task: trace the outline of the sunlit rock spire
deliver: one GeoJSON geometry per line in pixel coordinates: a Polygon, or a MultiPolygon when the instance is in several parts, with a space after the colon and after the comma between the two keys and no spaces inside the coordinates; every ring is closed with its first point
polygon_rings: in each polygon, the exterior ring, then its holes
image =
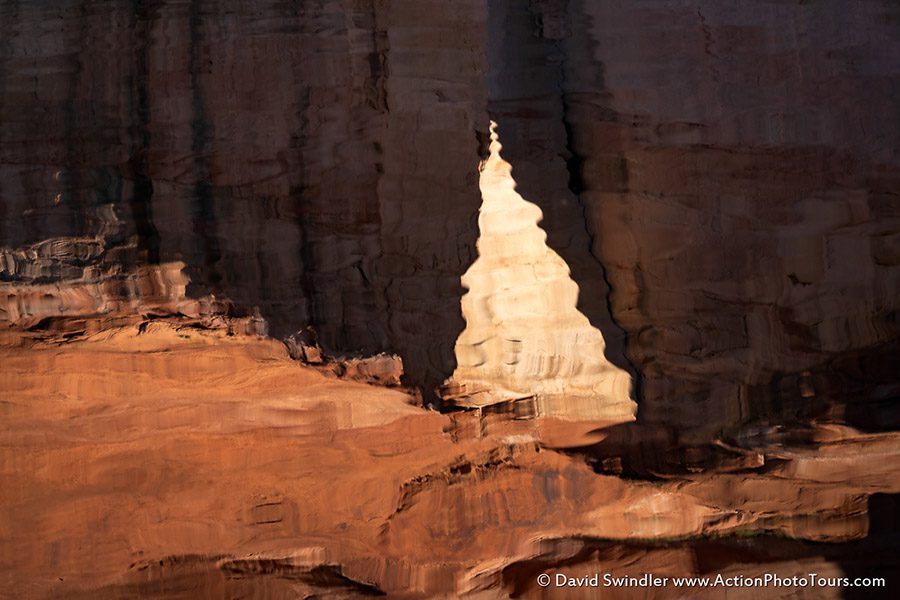
{"type": "Polygon", "coordinates": [[[480,407],[519,400],[539,414],[571,418],[634,419],[635,405],[630,398],[630,375],[609,362],[604,355],[605,345],[603,336],[576,307],[579,291],[564,260],[546,245],[546,234],[538,225],[542,218],[541,209],[517,194],[511,165],[503,160],[495,122],[491,123],[490,157],[481,165],[480,185],[483,201],[479,217],[480,236],[477,243],[479,257],[462,277],[462,283],[469,291],[461,299],[466,326],[455,346],[458,365],[446,388],[446,397],[457,404],[480,407]]]}

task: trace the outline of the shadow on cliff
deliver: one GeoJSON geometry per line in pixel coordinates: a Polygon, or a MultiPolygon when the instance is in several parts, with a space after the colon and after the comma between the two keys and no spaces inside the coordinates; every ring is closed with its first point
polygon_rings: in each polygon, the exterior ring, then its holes
{"type": "Polygon", "coordinates": [[[842,590],[842,597],[848,600],[864,599],[876,597],[897,598],[900,584],[896,577],[900,567],[900,508],[900,494],[874,494],[868,498],[869,531],[866,538],[854,544],[852,549],[841,556],[838,562],[845,576],[850,579],[882,577],[886,580],[886,588],[864,587],[847,587],[842,590]]]}
{"type": "MultiPolygon", "coordinates": [[[[584,187],[580,173],[582,159],[574,150],[566,95],[564,91],[566,54],[560,46],[568,35],[567,28],[575,17],[555,10],[547,3],[524,3],[513,0],[500,0],[489,4],[489,114],[498,124],[498,130],[504,145],[504,159],[512,165],[518,193],[541,209],[543,218],[539,225],[547,235],[546,244],[568,264],[572,278],[579,287],[578,309],[603,336],[606,346],[606,358],[613,365],[628,372],[632,379],[632,399],[639,401],[641,394],[641,374],[627,356],[628,334],[613,318],[610,302],[610,289],[603,264],[595,254],[592,228],[581,197],[584,187]]],[[[589,66],[595,74],[595,90],[603,90],[603,65],[598,62],[589,66]]],[[[617,174],[617,181],[627,182],[627,174],[617,174]]],[[[583,56],[593,56],[591,49],[587,49],[583,56]]]]}
{"type": "MultiPolygon", "coordinates": [[[[0,155],[0,246],[17,247],[60,236],[103,237],[109,264],[126,274],[144,265],[181,261],[189,278],[188,297],[215,295],[235,317],[262,316],[277,339],[312,325],[323,348],[335,354],[397,353],[403,357],[407,378],[430,398],[456,366],[454,343],[464,327],[460,306],[462,275],[474,260],[479,200],[477,168],[487,133],[481,78],[482,47],[463,36],[449,35],[472,60],[419,61],[422,42],[417,36],[389,36],[387,27],[405,15],[405,4],[375,3],[275,3],[246,16],[241,2],[139,0],[90,3],[67,0],[54,7],[27,9],[17,1],[0,5],[0,92],[0,155]],[[48,62],[26,87],[17,83],[36,61],[48,62]],[[483,122],[482,140],[468,123],[483,122]],[[60,25],[44,32],[46,21],[60,25]],[[401,76],[391,79],[391,64],[401,76]]],[[[436,27],[457,27],[439,18],[436,27]]]]}
{"type": "MultiPolygon", "coordinates": [[[[207,3],[194,1],[169,16],[186,29],[184,91],[190,102],[166,135],[156,132],[156,140],[180,142],[178,150],[154,148],[163,165],[148,162],[144,153],[134,168],[147,191],[131,204],[141,242],[155,261],[174,257],[187,263],[191,297],[212,294],[228,302],[236,317],[258,314],[267,320],[270,335],[279,339],[311,326],[324,350],[331,354],[400,354],[408,384],[422,389],[426,402],[437,400],[434,391],[455,369],[454,345],[465,324],[460,310],[461,276],[474,260],[478,205],[477,169],[484,140],[470,130],[410,126],[414,115],[440,112],[449,100],[440,94],[424,95],[416,102],[389,102],[389,63],[405,61],[403,52],[392,53],[374,7],[353,9],[353,35],[347,37],[342,14],[289,3],[270,10],[279,32],[271,46],[257,48],[250,41],[275,32],[257,31],[252,21],[226,21],[232,28],[223,37],[221,15],[207,3]],[[242,91],[254,110],[241,112],[229,100],[232,73],[251,73],[267,84],[242,91]],[[347,70],[339,51],[319,52],[324,39],[351,55],[363,41],[369,54],[356,70],[347,70]],[[172,154],[184,154],[186,167],[174,183],[166,163],[172,154]],[[416,157],[420,148],[440,148],[439,152],[416,157]],[[246,46],[257,49],[248,57],[235,50],[246,46]],[[339,76],[322,79],[320,73],[340,72],[339,76]]],[[[150,142],[148,112],[166,113],[165,99],[146,86],[146,61],[155,38],[145,30],[136,53],[140,143],[144,149],[150,142]]],[[[413,67],[403,64],[412,80],[431,86],[431,66],[413,67]]],[[[462,94],[455,102],[459,111],[483,110],[483,105],[462,94]]],[[[137,25],[147,31],[153,12],[136,16],[137,25]]]]}

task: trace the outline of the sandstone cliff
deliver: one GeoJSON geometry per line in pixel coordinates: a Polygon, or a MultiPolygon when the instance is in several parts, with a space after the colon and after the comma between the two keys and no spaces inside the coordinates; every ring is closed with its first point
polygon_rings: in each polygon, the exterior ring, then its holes
{"type": "MultiPolygon", "coordinates": [[[[736,1],[488,0],[111,0],[107,2],[0,0],[0,508],[0,593],[23,597],[160,597],[208,595],[454,597],[574,597],[535,587],[538,572],[764,573],[880,574],[896,572],[900,364],[900,35],[900,8],[893,0],[736,1]]],[[[814,597],[853,597],[858,590],[830,590],[814,597]]]]}
{"type": "Polygon", "coordinates": [[[769,413],[801,394],[791,383],[814,371],[818,394],[847,384],[846,356],[879,355],[897,336],[897,76],[896,7],[890,2],[740,5],[561,1],[466,3],[444,1],[255,3],[191,1],[90,4],[3,2],[0,66],[0,242],[10,253],[53,238],[104,238],[124,272],[161,263],[184,262],[191,298],[213,293],[250,316],[257,308],[277,337],[313,325],[325,347],[335,352],[399,352],[411,381],[429,396],[456,368],[454,349],[463,327],[460,278],[477,257],[478,163],[485,156],[489,115],[496,120],[521,195],[540,208],[548,246],[564,260],[579,291],[577,308],[604,337],[606,360],[629,373],[644,419],[698,432],[699,437],[769,413]]]}

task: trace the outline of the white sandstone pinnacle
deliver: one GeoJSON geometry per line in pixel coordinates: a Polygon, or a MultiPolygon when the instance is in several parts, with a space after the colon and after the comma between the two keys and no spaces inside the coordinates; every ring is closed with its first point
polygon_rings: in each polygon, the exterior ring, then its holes
{"type": "Polygon", "coordinates": [[[630,398],[631,379],[627,372],[610,363],[604,356],[605,342],[601,334],[576,307],[579,291],[564,260],[546,244],[546,234],[538,225],[543,216],[540,208],[518,195],[511,165],[503,160],[495,122],[491,124],[490,156],[482,165],[480,184],[483,201],[479,217],[480,236],[477,243],[479,257],[461,278],[468,291],[462,298],[462,312],[467,324],[456,343],[457,368],[448,384],[457,405],[481,407],[517,399],[533,398],[537,415],[567,418],[634,419],[635,405],[630,398]]]}

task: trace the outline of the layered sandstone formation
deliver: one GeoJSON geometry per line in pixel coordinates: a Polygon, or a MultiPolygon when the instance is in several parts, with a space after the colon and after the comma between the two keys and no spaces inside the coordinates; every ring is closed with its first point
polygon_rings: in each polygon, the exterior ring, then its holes
{"type": "Polygon", "coordinates": [[[249,315],[257,307],[277,337],[314,326],[324,347],[334,352],[401,352],[410,377],[429,391],[452,373],[454,341],[462,329],[459,278],[474,257],[475,219],[480,200],[477,185],[478,131],[487,131],[483,86],[485,30],[482,5],[478,2],[405,0],[393,2],[316,0],[296,3],[193,0],[189,2],[28,3],[2,2],[0,11],[0,246],[12,250],[60,237],[108,237],[106,223],[113,217],[121,223],[107,245],[126,244],[136,249],[119,257],[124,272],[149,264],[184,262],[191,298],[213,293],[249,315]]]}

